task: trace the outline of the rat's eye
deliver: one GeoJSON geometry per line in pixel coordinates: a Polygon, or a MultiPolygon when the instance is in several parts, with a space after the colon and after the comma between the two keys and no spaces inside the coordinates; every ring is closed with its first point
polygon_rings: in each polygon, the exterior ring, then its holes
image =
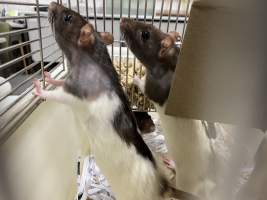
{"type": "Polygon", "coordinates": [[[66,14],[63,19],[64,19],[64,23],[65,22],[71,23],[72,17],[72,15],[70,15],[66,14]]]}
{"type": "Polygon", "coordinates": [[[146,31],[142,31],[141,35],[143,40],[145,41],[149,39],[150,37],[150,32],[146,31]]]}

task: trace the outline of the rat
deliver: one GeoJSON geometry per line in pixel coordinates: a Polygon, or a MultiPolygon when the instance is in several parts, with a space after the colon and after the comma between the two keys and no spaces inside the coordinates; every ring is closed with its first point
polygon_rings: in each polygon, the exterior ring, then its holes
{"type": "Polygon", "coordinates": [[[123,90],[118,77],[107,50],[106,46],[113,40],[111,35],[107,33],[100,33],[96,31],[93,26],[77,13],[59,4],[52,2],[49,6],[49,19],[57,43],[66,56],[70,64],[69,72],[66,78],[56,90],[48,91],[41,88],[39,81],[34,80],[35,90],[35,95],[44,99],[53,100],[70,105],[75,113],[79,123],[90,142],[91,152],[95,155],[96,161],[103,173],[107,178],[115,195],[118,200],[133,200],[137,199],[142,200],[161,200],[169,196],[177,197],[180,199],[197,199],[194,195],[174,188],[169,183],[161,171],[160,167],[152,153],[146,145],[138,131],[135,119],[126,96],[123,90]]]}
{"type": "Polygon", "coordinates": [[[199,196],[204,199],[209,199],[211,192],[215,186],[212,169],[213,155],[210,146],[210,140],[206,135],[205,130],[201,121],[169,116],[165,114],[165,106],[169,93],[180,50],[175,43],[180,39],[179,33],[174,32],[164,33],[152,25],[140,22],[127,18],[122,18],[120,24],[120,28],[123,36],[128,46],[133,53],[140,61],[146,69],[146,77],[141,79],[134,76],[133,83],[138,86],[141,91],[154,103],[159,114],[167,145],[171,156],[174,160],[177,168],[176,181],[176,186],[199,196]]]}
{"type": "Polygon", "coordinates": [[[123,18],[120,23],[121,31],[130,49],[146,68],[146,77],[142,79],[134,77],[133,83],[137,85],[142,92],[153,102],[159,114],[167,145],[170,154],[175,161],[176,165],[176,186],[179,188],[197,195],[204,199],[229,199],[234,198],[235,192],[239,189],[238,181],[247,179],[242,174],[242,169],[251,158],[251,153],[249,149],[257,143],[259,136],[263,134],[262,130],[243,128],[234,125],[219,123],[214,123],[198,120],[189,119],[171,116],[165,114],[165,108],[169,93],[180,50],[175,43],[181,39],[178,33],[174,32],[164,33],[151,25],[125,18],[123,18]]]}
{"type": "Polygon", "coordinates": [[[162,106],[166,101],[168,97],[170,89],[172,79],[178,58],[180,50],[174,43],[178,38],[180,38],[179,34],[175,32],[171,32],[167,34],[162,32],[151,25],[125,18],[122,18],[120,23],[121,31],[125,39],[128,46],[134,54],[141,62],[146,68],[147,73],[146,74],[145,81],[141,81],[136,77],[134,77],[134,82],[138,85],[142,92],[146,94],[149,98],[158,104],[162,106]]]}

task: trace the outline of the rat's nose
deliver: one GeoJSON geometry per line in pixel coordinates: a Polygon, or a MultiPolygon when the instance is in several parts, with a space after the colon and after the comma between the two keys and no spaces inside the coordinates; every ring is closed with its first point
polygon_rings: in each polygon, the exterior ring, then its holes
{"type": "Polygon", "coordinates": [[[125,24],[127,24],[130,20],[127,18],[122,17],[120,20],[120,25],[125,24]]]}
{"type": "Polygon", "coordinates": [[[130,26],[129,25],[130,20],[127,18],[121,18],[120,21],[120,27],[122,31],[126,31],[124,30],[126,29],[130,26]]]}
{"type": "Polygon", "coordinates": [[[54,13],[56,12],[58,4],[54,2],[51,2],[48,7],[49,11],[49,12],[54,13]]]}

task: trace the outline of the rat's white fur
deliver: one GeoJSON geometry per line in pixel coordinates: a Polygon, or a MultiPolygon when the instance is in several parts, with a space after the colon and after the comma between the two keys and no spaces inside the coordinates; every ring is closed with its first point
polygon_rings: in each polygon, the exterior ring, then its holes
{"type": "Polygon", "coordinates": [[[66,92],[61,88],[56,89],[58,90],[48,91],[41,90],[40,97],[53,100],[71,105],[78,119],[82,128],[87,135],[91,145],[92,153],[95,155],[96,161],[103,173],[107,178],[117,199],[120,200],[162,200],[159,194],[159,189],[158,185],[159,181],[159,174],[152,164],[152,162],[138,154],[134,146],[130,145],[128,146],[119,136],[113,128],[112,121],[116,112],[120,109],[121,103],[117,95],[113,93],[109,95],[105,93],[93,100],[81,100],[66,92]]]}
{"type": "Polygon", "coordinates": [[[160,199],[156,183],[158,183],[156,171],[151,162],[138,154],[132,145],[128,146],[118,135],[113,128],[112,124],[110,123],[120,106],[119,98],[114,94],[111,99],[104,95],[95,101],[88,108],[89,113],[98,113],[99,116],[94,114],[94,116],[90,115],[92,117],[87,117],[88,121],[86,122],[88,129],[89,137],[92,142],[92,153],[96,156],[96,160],[102,171],[109,181],[117,199],[125,200],[138,199],[143,200],[160,199]]]}

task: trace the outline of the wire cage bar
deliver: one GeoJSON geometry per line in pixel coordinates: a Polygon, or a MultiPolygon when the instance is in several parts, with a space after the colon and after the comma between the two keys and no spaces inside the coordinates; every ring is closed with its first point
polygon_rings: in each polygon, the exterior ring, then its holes
{"type": "MultiPolygon", "coordinates": [[[[51,72],[53,77],[58,78],[64,77],[67,73],[66,60],[63,54],[58,47],[55,41],[49,24],[47,19],[48,15],[47,11],[48,5],[51,1],[35,0],[23,0],[21,1],[0,1],[0,11],[2,16],[0,17],[0,77],[5,78],[0,80],[0,87],[12,85],[11,89],[0,97],[0,142],[4,132],[8,132],[16,127],[17,123],[21,123],[37,106],[42,101],[31,94],[33,89],[32,80],[35,78],[41,79],[43,87],[51,88],[44,83],[44,72],[47,71],[51,72]],[[3,10],[13,9],[14,5],[19,11],[17,16],[8,15],[4,15],[3,10]],[[16,28],[12,27],[16,23],[24,24],[23,28],[16,28]],[[3,31],[1,27],[9,27],[3,31]],[[15,37],[18,41],[12,43],[15,37]]],[[[104,0],[100,1],[92,0],[57,0],[57,2],[78,12],[94,25],[97,31],[104,31],[111,32],[114,37],[114,43],[108,47],[112,60],[121,80],[122,85],[129,98],[131,105],[134,110],[147,111],[155,111],[152,104],[136,87],[132,85],[132,80],[135,75],[142,77],[145,73],[145,69],[128,48],[122,38],[120,31],[119,25],[121,17],[126,17],[154,25],[165,32],[172,31],[177,31],[184,37],[192,0],[104,0]]]]}

